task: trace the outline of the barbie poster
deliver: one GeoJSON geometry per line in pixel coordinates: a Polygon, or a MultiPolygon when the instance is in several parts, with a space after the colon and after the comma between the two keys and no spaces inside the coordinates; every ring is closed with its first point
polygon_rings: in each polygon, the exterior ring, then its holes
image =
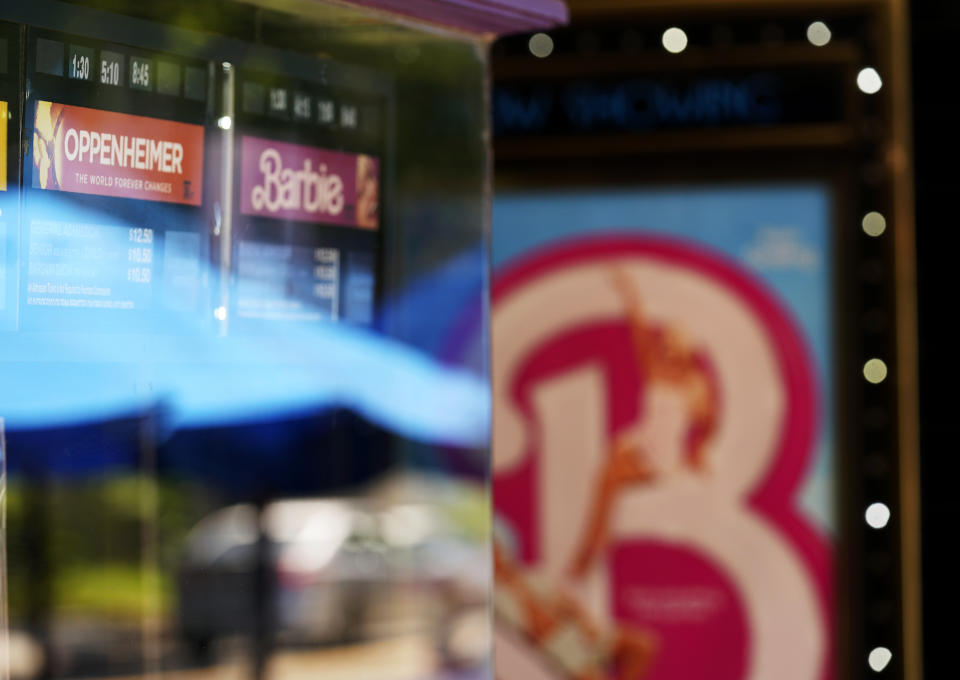
{"type": "Polygon", "coordinates": [[[241,167],[241,209],[243,214],[333,224],[373,230],[379,227],[379,160],[371,156],[352,154],[243,135],[241,143],[243,163],[241,167]]]}
{"type": "Polygon", "coordinates": [[[833,677],[832,466],[829,379],[830,302],[829,192],[820,186],[792,185],[629,192],[500,195],[494,213],[493,333],[496,673],[499,680],[768,680],[826,680],[833,677]]]}

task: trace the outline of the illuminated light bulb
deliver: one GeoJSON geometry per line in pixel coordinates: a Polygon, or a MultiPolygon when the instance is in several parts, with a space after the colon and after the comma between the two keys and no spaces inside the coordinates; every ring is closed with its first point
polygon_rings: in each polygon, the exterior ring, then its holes
{"type": "Polygon", "coordinates": [[[228,72],[232,69],[232,65],[230,62],[224,61],[221,65],[223,71],[228,72]]]}
{"type": "Polygon", "coordinates": [[[677,27],[672,27],[663,32],[662,39],[663,47],[669,52],[673,54],[678,54],[684,51],[688,45],[688,38],[686,33],[681,29],[677,27]]]}
{"type": "Polygon", "coordinates": [[[866,362],[863,369],[863,374],[867,381],[873,384],[878,384],[882,382],[886,379],[888,372],[887,366],[882,360],[874,358],[866,362]]]}
{"type": "Polygon", "coordinates": [[[873,67],[866,67],[859,72],[857,76],[857,85],[860,90],[867,94],[873,94],[879,91],[882,87],[882,80],[878,72],[873,67]]]}
{"type": "Polygon", "coordinates": [[[552,38],[545,33],[535,33],[530,39],[528,45],[530,52],[536,57],[541,58],[545,58],[551,55],[554,50],[554,42],[552,38]]]}
{"type": "Polygon", "coordinates": [[[868,664],[872,670],[879,673],[885,669],[892,659],[892,652],[888,649],[884,647],[877,647],[870,652],[868,658],[868,664]]]}
{"type": "Polygon", "coordinates": [[[218,125],[221,129],[225,130],[229,130],[232,126],[232,120],[230,116],[223,116],[218,119],[218,125]]]}
{"type": "Polygon", "coordinates": [[[217,320],[221,321],[225,321],[227,317],[227,309],[223,306],[218,306],[214,311],[214,315],[217,320]]]}
{"type": "Polygon", "coordinates": [[[815,21],[808,26],[806,34],[809,42],[813,45],[819,47],[827,45],[830,41],[832,37],[832,33],[826,24],[821,21],[815,21]]]}
{"type": "Polygon", "coordinates": [[[886,219],[880,212],[872,211],[863,216],[862,224],[863,231],[870,236],[877,237],[884,233],[886,229],[886,219]]]}
{"type": "Polygon", "coordinates": [[[877,502],[870,505],[865,512],[866,521],[869,526],[875,529],[880,529],[886,527],[890,519],[891,515],[890,509],[883,503],[877,502]]]}

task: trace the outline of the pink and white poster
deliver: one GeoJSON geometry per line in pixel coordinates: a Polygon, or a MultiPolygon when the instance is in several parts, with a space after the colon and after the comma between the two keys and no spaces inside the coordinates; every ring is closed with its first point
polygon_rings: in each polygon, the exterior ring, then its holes
{"type": "Polygon", "coordinates": [[[374,230],[379,227],[379,160],[371,156],[342,152],[244,135],[241,141],[241,212],[246,215],[328,224],[374,230]]]}
{"type": "Polygon", "coordinates": [[[819,188],[801,187],[784,202],[766,189],[722,195],[707,190],[673,196],[579,196],[533,196],[516,196],[495,205],[493,308],[493,485],[495,509],[495,665],[497,680],[769,680],[826,680],[833,677],[833,526],[829,402],[829,305],[827,291],[829,197],[819,188]],[[808,201],[804,209],[772,219],[790,201],[808,201]],[[660,228],[640,226],[644,215],[660,228]]]}

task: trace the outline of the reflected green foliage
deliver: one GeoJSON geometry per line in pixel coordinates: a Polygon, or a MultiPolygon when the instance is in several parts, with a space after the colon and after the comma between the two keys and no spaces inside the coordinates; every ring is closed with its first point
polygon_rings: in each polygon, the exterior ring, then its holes
{"type": "Polygon", "coordinates": [[[173,586],[171,578],[156,567],[142,567],[135,563],[98,563],[83,565],[72,565],[58,573],[53,585],[55,606],[55,613],[70,616],[89,616],[138,621],[144,618],[168,616],[171,612],[173,600],[173,586]]]}
{"type": "Polygon", "coordinates": [[[7,517],[10,611],[14,624],[38,607],[65,614],[141,619],[145,612],[168,614],[172,607],[172,577],[185,537],[200,512],[193,500],[196,496],[189,487],[130,474],[80,482],[67,481],[46,485],[13,480],[8,484],[7,517]],[[155,563],[144,562],[145,554],[156,555],[155,563]],[[40,572],[33,563],[43,561],[40,572]]]}
{"type": "Polygon", "coordinates": [[[447,516],[450,521],[462,534],[468,540],[484,543],[489,540],[491,533],[491,511],[489,490],[484,486],[463,484],[457,486],[457,493],[444,507],[447,516]]]}

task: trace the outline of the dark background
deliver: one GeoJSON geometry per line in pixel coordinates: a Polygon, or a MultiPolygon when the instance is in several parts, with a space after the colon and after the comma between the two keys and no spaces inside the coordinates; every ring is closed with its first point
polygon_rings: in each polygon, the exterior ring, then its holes
{"type": "Polygon", "coordinates": [[[919,302],[921,467],[922,479],[924,641],[926,677],[937,677],[942,671],[948,674],[956,654],[955,643],[957,576],[948,548],[955,544],[957,512],[952,487],[956,484],[955,421],[953,390],[956,375],[950,368],[955,347],[950,330],[955,313],[952,301],[958,285],[950,273],[956,269],[957,252],[953,247],[958,192],[956,164],[959,152],[953,71],[957,62],[956,43],[960,30],[960,4],[949,0],[913,0],[911,14],[915,160],[916,170],[916,226],[919,302]]]}

